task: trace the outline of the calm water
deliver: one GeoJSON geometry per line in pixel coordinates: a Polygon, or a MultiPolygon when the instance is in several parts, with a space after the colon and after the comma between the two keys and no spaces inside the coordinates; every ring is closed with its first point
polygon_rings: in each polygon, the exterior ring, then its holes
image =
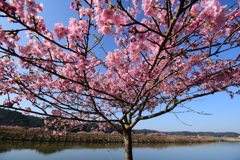
{"type": "MultiPolygon", "coordinates": [[[[40,143],[22,142],[0,141],[0,160],[124,160],[124,149],[122,145],[116,144],[84,144],[62,143],[40,143]]],[[[140,145],[134,146],[133,152],[134,154],[134,160],[240,160],[240,142],[223,142],[221,143],[216,143],[196,145],[186,145],[182,146],[178,145],[140,145]]]]}

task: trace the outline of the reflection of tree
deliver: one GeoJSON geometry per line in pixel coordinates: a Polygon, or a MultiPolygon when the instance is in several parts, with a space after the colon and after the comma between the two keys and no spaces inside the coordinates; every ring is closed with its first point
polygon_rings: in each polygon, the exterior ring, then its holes
{"type": "Polygon", "coordinates": [[[65,149],[40,149],[35,151],[37,152],[37,153],[45,155],[49,155],[54,153],[63,151],[65,149]]]}
{"type": "Polygon", "coordinates": [[[11,149],[1,148],[0,149],[0,154],[3,153],[11,151],[11,149]]]}
{"type": "Polygon", "coordinates": [[[11,150],[14,149],[20,150],[27,149],[33,149],[40,154],[48,155],[53,153],[63,151],[61,150],[68,149],[74,147],[73,145],[61,143],[57,143],[43,142],[39,142],[15,141],[0,141],[0,153],[6,152],[11,150]]]}
{"type": "MultiPolygon", "coordinates": [[[[125,146],[121,143],[86,143],[62,142],[40,142],[20,141],[0,141],[0,154],[3,153],[11,151],[13,149],[21,150],[26,149],[37,150],[35,151],[39,154],[48,155],[63,151],[63,150],[68,149],[74,149],[78,150],[85,149],[115,149],[122,148],[125,146]]],[[[145,148],[160,149],[164,149],[170,147],[188,146],[191,145],[201,145],[196,143],[192,144],[169,144],[171,143],[165,144],[154,144],[134,143],[133,146],[135,148],[145,148]]],[[[200,144],[205,144],[203,143],[202,143],[200,144]]]]}

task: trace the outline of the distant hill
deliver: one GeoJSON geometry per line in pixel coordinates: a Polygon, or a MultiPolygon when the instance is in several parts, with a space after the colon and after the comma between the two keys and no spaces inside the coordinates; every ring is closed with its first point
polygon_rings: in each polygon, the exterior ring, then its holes
{"type": "Polygon", "coordinates": [[[133,133],[136,134],[142,134],[146,135],[150,133],[162,133],[169,136],[199,136],[216,137],[239,137],[240,135],[239,133],[231,132],[198,132],[182,131],[173,131],[167,132],[154,130],[144,129],[133,129],[133,133]]]}
{"type": "Polygon", "coordinates": [[[169,135],[184,136],[198,136],[196,135],[203,136],[219,137],[239,137],[240,135],[239,133],[231,132],[197,132],[183,131],[180,131],[176,132],[161,132],[166,134],[169,135]]]}
{"type": "Polygon", "coordinates": [[[202,136],[219,137],[239,137],[240,135],[239,133],[231,132],[196,132],[184,131],[168,132],[162,132],[154,130],[142,129],[138,130],[133,130],[133,133],[137,134],[141,134],[142,133],[146,135],[146,134],[151,133],[163,133],[167,135],[182,136],[202,136]]]}
{"type": "MultiPolygon", "coordinates": [[[[44,128],[44,119],[37,117],[22,114],[21,112],[0,108],[0,125],[13,126],[20,126],[26,128],[36,127],[40,127],[44,128]]],[[[82,131],[90,132],[98,128],[98,125],[95,123],[84,124],[82,131]]],[[[113,128],[109,128],[104,132],[109,133],[110,133],[115,130],[113,128]]],[[[78,132],[79,130],[77,129],[72,132],[78,132]]],[[[51,119],[53,118],[48,118],[51,119]]]]}
{"type": "Polygon", "coordinates": [[[239,137],[240,135],[240,133],[230,132],[198,132],[182,131],[173,131],[167,132],[154,130],[142,129],[135,129],[134,128],[133,133],[138,134],[143,134],[147,135],[149,133],[161,133],[171,136],[169,135],[174,136],[172,135],[177,136],[202,136],[219,137],[239,137]]]}
{"type": "Polygon", "coordinates": [[[42,118],[32,116],[28,115],[25,115],[19,112],[5,109],[0,108],[0,125],[15,126],[21,126],[26,128],[35,127],[42,127],[44,126],[44,122],[42,118]]]}

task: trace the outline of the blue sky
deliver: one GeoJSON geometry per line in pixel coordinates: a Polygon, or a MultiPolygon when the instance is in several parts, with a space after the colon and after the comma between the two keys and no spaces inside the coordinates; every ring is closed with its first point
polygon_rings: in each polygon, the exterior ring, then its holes
{"type": "MultiPolygon", "coordinates": [[[[161,131],[204,131],[225,132],[227,131],[240,133],[240,96],[236,96],[234,99],[230,99],[230,97],[225,93],[218,93],[213,95],[204,97],[196,101],[192,101],[186,104],[189,107],[197,111],[202,112],[209,113],[212,115],[201,115],[194,113],[188,113],[178,114],[178,116],[182,122],[189,124],[190,126],[184,124],[179,121],[174,114],[169,113],[159,117],[149,120],[142,121],[138,123],[134,129],[151,129],[161,131]]],[[[61,0],[63,1],[55,0],[36,0],[44,4],[44,12],[40,14],[44,17],[48,28],[51,30],[53,29],[54,23],[61,22],[67,25],[70,17],[76,17],[76,12],[69,9],[69,3],[73,0],[61,0]]],[[[109,39],[105,38],[106,49],[109,49],[109,51],[113,51],[114,49],[112,45],[108,45],[109,39]]],[[[219,0],[223,4],[230,4],[236,2],[236,0],[219,0]]],[[[225,54],[230,55],[233,51],[229,51],[229,52],[225,54]]],[[[239,49],[235,49],[234,52],[238,52],[239,54],[239,49]]]]}

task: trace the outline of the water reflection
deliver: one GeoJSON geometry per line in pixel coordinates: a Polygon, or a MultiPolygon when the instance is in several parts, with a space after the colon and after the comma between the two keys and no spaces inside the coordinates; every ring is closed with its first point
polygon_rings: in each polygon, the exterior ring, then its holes
{"type": "MultiPolygon", "coordinates": [[[[15,159],[20,160],[66,160],[112,160],[124,160],[124,151],[123,144],[111,144],[101,143],[97,144],[89,143],[60,143],[42,142],[38,142],[0,141],[0,160],[11,160],[15,159]]],[[[133,152],[134,160],[148,160],[146,159],[157,160],[161,159],[164,160],[210,160],[240,160],[240,142],[225,142],[221,143],[201,144],[187,144],[183,145],[169,144],[134,144],[133,152]]]]}
{"type": "MultiPolygon", "coordinates": [[[[6,152],[8,152],[12,150],[21,150],[25,149],[34,150],[40,154],[47,155],[62,151],[68,149],[79,149],[77,150],[86,149],[109,149],[109,148],[113,149],[124,148],[123,144],[119,143],[82,143],[76,142],[78,143],[72,142],[41,142],[21,141],[0,141],[0,154],[6,152]]],[[[135,148],[143,148],[162,149],[170,147],[194,146],[199,145],[203,145],[201,144],[133,144],[134,149],[135,148]]]]}

